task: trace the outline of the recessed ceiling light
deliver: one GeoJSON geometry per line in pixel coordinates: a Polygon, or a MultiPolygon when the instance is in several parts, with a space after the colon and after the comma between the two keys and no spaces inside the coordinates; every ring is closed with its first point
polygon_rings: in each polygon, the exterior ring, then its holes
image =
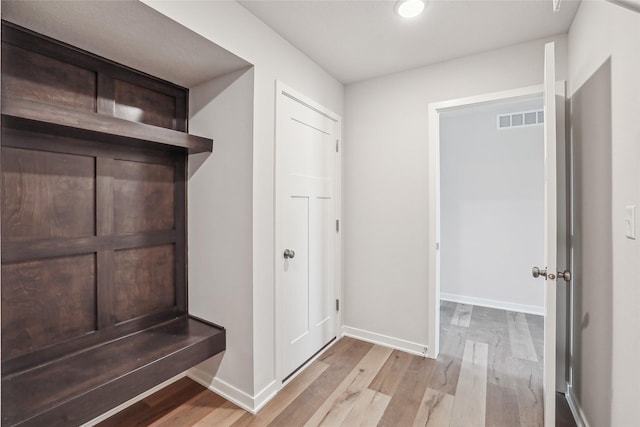
{"type": "Polygon", "coordinates": [[[425,4],[423,0],[400,0],[396,5],[396,13],[400,16],[404,18],[412,18],[417,16],[422,13],[425,7],[425,4]]]}

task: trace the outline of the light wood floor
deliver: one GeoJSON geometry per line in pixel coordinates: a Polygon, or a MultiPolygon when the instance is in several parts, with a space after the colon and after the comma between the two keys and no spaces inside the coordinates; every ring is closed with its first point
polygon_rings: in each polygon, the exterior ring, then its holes
{"type": "Polygon", "coordinates": [[[348,338],[342,338],[289,384],[255,416],[250,414],[188,379],[183,379],[152,395],[105,421],[100,426],[296,426],[399,426],[460,427],[502,426],[509,427],[542,426],[542,388],[543,317],[480,307],[443,302],[441,309],[441,353],[437,361],[348,338]]]}

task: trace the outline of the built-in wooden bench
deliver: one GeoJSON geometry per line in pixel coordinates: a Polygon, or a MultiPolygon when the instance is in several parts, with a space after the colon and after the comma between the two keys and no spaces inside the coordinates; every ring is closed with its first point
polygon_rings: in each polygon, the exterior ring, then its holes
{"type": "Polygon", "coordinates": [[[213,140],[187,134],[187,90],[5,22],[2,26],[2,116],[1,176],[2,346],[2,426],[76,426],[90,420],[162,382],[225,350],[226,336],[224,328],[190,316],[187,303],[187,155],[212,151],[213,140]]]}
{"type": "Polygon", "coordinates": [[[91,347],[43,365],[2,377],[2,425],[21,426],[56,426],[79,425],[207,359],[225,349],[225,330],[186,316],[182,316],[159,325],[132,334],[110,342],[91,347]]]}

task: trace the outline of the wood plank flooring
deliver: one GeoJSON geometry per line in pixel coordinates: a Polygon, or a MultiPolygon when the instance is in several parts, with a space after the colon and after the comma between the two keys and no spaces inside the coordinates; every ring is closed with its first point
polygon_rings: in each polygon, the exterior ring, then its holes
{"type": "MultiPolygon", "coordinates": [[[[256,415],[252,415],[186,378],[179,381],[137,403],[99,424],[103,427],[114,426],[228,426],[233,427],[256,426],[335,426],[481,427],[523,427],[543,425],[542,395],[543,320],[541,316],[526,315],[481,307],[441,302],[441,354],[436,361],[345,337],[341,339],[292,381],[256,415]]],[[[569,417],[563,416],[558,426],[575,427],[569,417]]]]}

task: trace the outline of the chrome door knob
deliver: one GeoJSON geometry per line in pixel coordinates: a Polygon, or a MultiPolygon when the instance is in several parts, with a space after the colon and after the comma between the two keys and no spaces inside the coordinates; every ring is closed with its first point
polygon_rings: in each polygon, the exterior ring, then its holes
{"type": "Polygon", "coordinates": [[[538,278],[540,276],[547,277],[547,270],[545,269],[542,270],[537,267],[533,267],[532,270],[532,274],[534,278],[538,278]]]}
{"type": "Polygon", "coordinates": [[[568,270],[566,270],[562,272],[558,272],[558,278],[561,278],[567,282],[569,282],[571,279],[571,272],[568,270]]]}
{"type": "Polygon", "coordinates": [[[285,249],[283,255],[285,259],[292,259],[295,257],[295,253],[294,251],[289,249],[285,249]]]}

